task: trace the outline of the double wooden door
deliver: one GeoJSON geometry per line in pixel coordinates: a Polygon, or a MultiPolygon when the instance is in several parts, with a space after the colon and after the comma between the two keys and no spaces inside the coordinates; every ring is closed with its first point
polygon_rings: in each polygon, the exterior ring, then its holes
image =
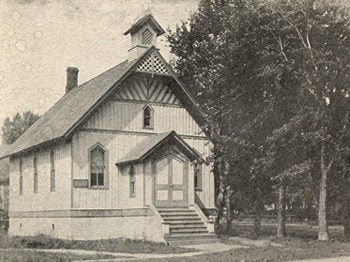
{"type": "Polygon", "coordinates": [[[188,161],[183,157],[171,154],[168,154],[154,161],[154,171],[155,175],[154,192],[155,205],[158,207],[171,207],[188,206],[188,161]]]}

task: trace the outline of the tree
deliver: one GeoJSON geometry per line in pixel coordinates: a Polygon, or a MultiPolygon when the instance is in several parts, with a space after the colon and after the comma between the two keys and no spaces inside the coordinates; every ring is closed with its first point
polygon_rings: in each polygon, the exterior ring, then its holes
{"type": "Polygon", "coordinates": [[[202,0],[198,12],[193,15],[188,22],[179,26],[169,36],[171,50],[178,57],[174,64],[181,77],[191,86],[192,92],[199,100],[210,123],[206,130],[216,147],[216,161],[224,161],[226,169],[218,169],[219,189],[222,201],[235,195],[235,190],[244,192],[255,207],[257,231],[259,226],[259,218],[263,209],[263,201],[269,201],[270,178],[280,177],[281,185],[285,184],[283,174],[295,178],[309,170],[319,182],[319,239],[328,240],[326,212],[327,190],[328,176],[338,158],[347,124],[349,107],[340,107],[340,101],[349,94],[348,85],[349,79],[349,16],[347,10],[323,1],[313,1],[282,0],[269,3],[256,1],[224,0],[202,0]],[[298,152],[297,157],[292,159],[289,152],[298,152]],[[275,141],[276,148],[271,148],[271,139],[275,141]],[[286,143],[290,138],[293,143],[286,143]]]}
{"type": "Polygon", "coordinates": [[[40,116],[36,114],[31,111],[26,111],[21,114],[17,112],[13,117],[11,121],[10,117],[8,117],[4,120],[2,130],[3,133],[2,138],[2,142],[5,144],[11,144],[17,140],[35,121],[39,119],[40,116]]]}
{"type": "MultiPolygon", "coordinates": [[[[188,24],[184,23],[177,27],[176,31],[170,34],[169,40],[172,51],[178,58],[174,64],[180,75],[192,88],[192,92],[199,100],[207,116],[209,124],[206,128],[207,133],[215,145],[215,161],[223,162],[217,170],[216,177],[218,181],[218,198],[222,203],[226,202],[227,210],[235,195],[244,195],[249,198],[255,212],[255,234],[259,234],[261,216],[264,210],[264,203],[270,201],[271,191],[270,174],[261,167],[266,152],[265,148],[266,140],[274,129],[280,127],[286,119],[291,117],[282,100],[289,96],[294,96],[295,88],[290,84],[295,82],[294,76],[290,77],[287,73],[289,69],[281,55],[280,46],[275,46],[275,41],[269,30],[264,30],[264,25],[269,22],[270,9],[266,9],[263,4],[256,1],[208,1],[201,1],[198,12],[192,16],[188,24]]],[[[228,218],[227,224],[231,223],[228,218]]]]}

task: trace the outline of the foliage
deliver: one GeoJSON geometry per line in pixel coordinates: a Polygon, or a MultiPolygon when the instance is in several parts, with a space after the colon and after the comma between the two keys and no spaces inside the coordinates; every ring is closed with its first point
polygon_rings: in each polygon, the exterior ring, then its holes
{"type": "Polygon", "coordinates": [[[36,114],[31,111],[27,111],[20,114],[21,113],[16,113],[11,120],[9,116],[4,120],[2,130],[3,133],[2,138],[2,142],[5,144],[11,144],[17,140],[35,121],[39,119],[40,116],[36,114]]]}
{"type": "MultiPolygon", "coordinates": [[[[186,22],[178,26],[168,37],[172,53],[178,58],[173,64],[183,80],[190,87],[193,94],[199,101],[208,120],[208,124],[205,129],[215,146],[214,159],[217,163],[216,167],[217,191],[230,192],[226,197],[239,209],[247,209],[250,205],[259,214],[263,204],[268,204],[273,197],[271,193],[273,184],[310,183],[310,190],[320,192],[320,221],[325,219],[327,192],[327,174],[333,171],[334,165],[341,157],[341,152],[348,150],[342,146],[348,129],[349,113],[349,94],[350,24],[349,13],[346,9],[322,0],[281,0],[269,2],[263,1],[223,0],[202,0],[196,13],[186,22]]],[[[344,181],[333,176],[331,181],[344,181]]],[[[223,202],[225,195],[218,198],[223,202]]]]}

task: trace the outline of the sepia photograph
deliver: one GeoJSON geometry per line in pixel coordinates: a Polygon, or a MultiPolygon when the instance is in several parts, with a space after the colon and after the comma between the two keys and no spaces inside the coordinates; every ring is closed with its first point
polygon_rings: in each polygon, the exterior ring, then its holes
{"type": "Polygon", "coordinates": [[[269,262],[350,262],[350,0],[0,0],[0,262],[119,261],[200,262],[204,261],[269,262]]]}

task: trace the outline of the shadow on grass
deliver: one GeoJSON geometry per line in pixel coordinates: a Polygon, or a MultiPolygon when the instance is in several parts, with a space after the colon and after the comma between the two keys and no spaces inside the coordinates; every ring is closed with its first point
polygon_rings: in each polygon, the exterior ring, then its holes
{"type": "Polygon", "coordinates": [[[163,243],[158,243],[144,240],[122,239],[85,240],[66,240],[54,238],[44,235],[31,236],[25,237],[13,236],[13,237],[0,234],[0,248],[19,248],[42,249],[76,249],[100,251],[123,253],[154,253],[161,254],[190,252],[194,250],[173,246],[167,246],[163,243]]]}

